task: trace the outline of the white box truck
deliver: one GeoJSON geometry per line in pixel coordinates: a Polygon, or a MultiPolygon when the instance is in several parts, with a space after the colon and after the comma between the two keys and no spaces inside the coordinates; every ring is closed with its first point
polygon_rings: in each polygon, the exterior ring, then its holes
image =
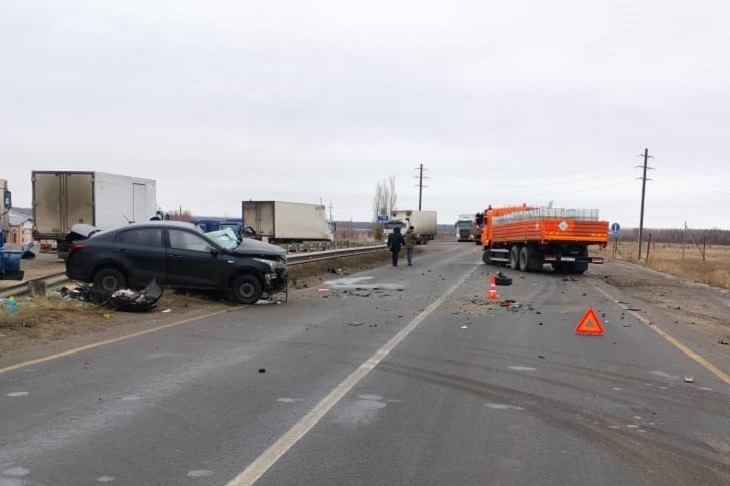
{"type": "Polygon", "coordinates": [[[401,233],[405,233],[409,226],[414,226],[416,232],[419,236],[418,244],[425,244],[434,239],[437,233],[437,212],[426,210],[401,210],[395,209],[390,212],[388,221],[384,223],[384,240],[387,241],[388,236],[397,227],[401,229],[401,233]]]}
{"type": "Polygon", "coordinates": [[[66,239],[73,225],[80,224],[90,225],[100,230],[107,230],[136,222],[149,221],[156,213],[157,209],[155,180],[91,171],[32,171],[32,196],[34,228],[33,234],[36,241],[53,243],[61,256],[66,252],[66,239]]]}
{"type": "Polygon", "coordinates": [[[276,244],[298,243],[334,240],[334,225],[327,220],[326,209],[324,205],[278,201],[250,201],[242,201],[243,234],[276,244]]]}

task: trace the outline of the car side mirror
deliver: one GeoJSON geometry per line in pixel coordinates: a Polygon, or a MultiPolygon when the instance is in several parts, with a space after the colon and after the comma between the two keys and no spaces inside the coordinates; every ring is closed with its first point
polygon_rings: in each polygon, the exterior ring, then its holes
{"type": "Polygon", "coordinates": [[[210,248],[210,252],[213,257],[217,257],[219,254],[219,250],[215,248],[210,248]]]}

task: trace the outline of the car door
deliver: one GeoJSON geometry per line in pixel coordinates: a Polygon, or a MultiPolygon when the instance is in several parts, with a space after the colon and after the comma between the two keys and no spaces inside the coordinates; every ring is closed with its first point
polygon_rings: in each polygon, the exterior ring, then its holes
{"type": "Polygon", "coordinates": [[[146,286],[151,280],[155,279],[160,283],[164,283],[166,276],[166,254],[163,242],[163,228],[145,227],[146,228],[130,228],[119,232],[116,236],[113,250],[115,259],[121,262],[126,271],[129,285],[133,287],[146,286]]]}
{"type": "Polygon", "coordinates": [[[167,284],[173,287],[202,288],[218,288],[221,282],[222,266],[226,258],[220,254],[220,250],[201,234],[191,230],[172,228],[168,228],[168,242],[166,260],[167,264],[167,284]]]}

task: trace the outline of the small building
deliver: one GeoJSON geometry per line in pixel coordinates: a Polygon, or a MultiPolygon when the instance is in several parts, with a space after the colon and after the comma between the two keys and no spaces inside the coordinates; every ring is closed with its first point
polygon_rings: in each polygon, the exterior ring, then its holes
{"type": "Polygon", "coordinates": [[[33,241],[32,229],[33,229],[32,208],[11,208],[9,211],[9,229],[7,243],[14,246],[21,247],[25,249],[29,243],[33,241]]]}

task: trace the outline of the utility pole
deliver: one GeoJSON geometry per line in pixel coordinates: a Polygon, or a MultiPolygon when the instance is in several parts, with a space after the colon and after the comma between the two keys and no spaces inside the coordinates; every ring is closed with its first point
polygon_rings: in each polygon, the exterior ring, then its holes
{"type": "Polygon", "coordinates": [[[420,164],[419,168],[415,169],[419,171],[418,179],[419,177],[419,185],[418,183],[419,191],[419,199],[418,210],[420,211],[422,208],[422,191],[424,186],[423,185],[423,178],[424,180],[423,171],[424,171],[423,164],[420,164]]]}
{"type": "MultiPolygon", "coordinates": [[[[642,186],[641,203],[640,222],[638,244],[638,259],[640,262],[642,254],[643,232],[644,209],[645,203],[645,190],[647,178],[647,170],[652,168],[648,167],[648,160],[651,156],[648,155],[648,148],[646,148],[643,155],[644,160],[643,169],[642,186]]],[[[641,168],[638,165],[637,168],[641,168]]]]}

